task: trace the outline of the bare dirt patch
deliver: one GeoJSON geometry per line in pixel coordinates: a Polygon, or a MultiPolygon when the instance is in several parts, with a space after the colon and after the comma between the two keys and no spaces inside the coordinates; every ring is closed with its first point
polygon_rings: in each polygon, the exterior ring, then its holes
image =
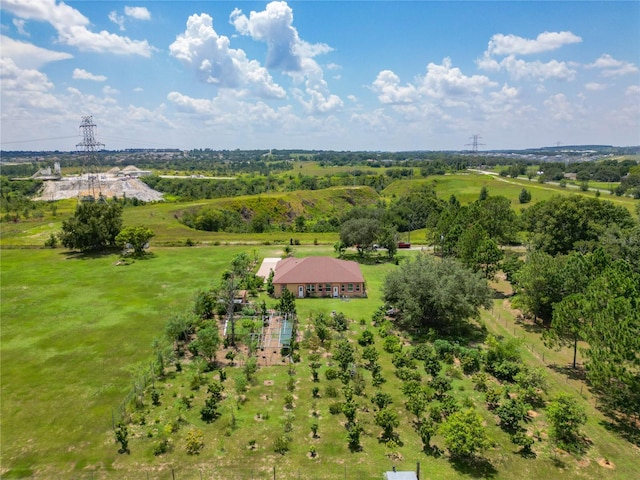
{"type": "Polygon", "coordinates": [[[597,462],[599,465],[605,468],[612,469],[612,470],[616,468],[614,464],[607,459],[606,458],[602,458],[597,461],[597,462]]]}

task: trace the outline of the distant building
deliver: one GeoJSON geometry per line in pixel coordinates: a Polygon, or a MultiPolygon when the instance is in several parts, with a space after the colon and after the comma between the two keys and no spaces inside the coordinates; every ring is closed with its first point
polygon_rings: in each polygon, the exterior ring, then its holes
{"type": "Polygon", "coordinates": [[[366,297],[365,281],[358,263],[327,257],[307,257],[305,258],[287,258],[279,261],[276,266],[273,281],[275,297],[280,297],[284,288],[286,288],[299,298],[310,297],[366,297]]]}

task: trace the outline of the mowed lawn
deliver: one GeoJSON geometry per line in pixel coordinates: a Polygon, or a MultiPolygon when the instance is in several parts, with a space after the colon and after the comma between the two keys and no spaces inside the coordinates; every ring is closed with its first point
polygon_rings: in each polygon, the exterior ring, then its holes
{"type": "MultiPolygon", "coordinates": [[[[248,247],[153,248],[156,257],[128,265],[117,265],[118,255],[90,257],[72,255],[62,250],[2,250],[1,265],[1,415],[2,470],[17,468],[58,471],[82,467],[87,464],[100,464],[107,468],[117,455],[111,430],[112,413],[130,389],[135,369],[147,365],[152,356],[152,339],[164,334],[164,326],[171,312],[190,309],[195,292],[212,284],[235,255],[248,247]]],[[[266,251],[267,256],[277,256],[277,251],[266,251]]]]}

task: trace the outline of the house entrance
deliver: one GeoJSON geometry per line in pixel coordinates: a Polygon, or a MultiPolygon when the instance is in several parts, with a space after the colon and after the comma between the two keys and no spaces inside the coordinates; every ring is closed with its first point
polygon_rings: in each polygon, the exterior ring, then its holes
{"type": "Polygon", "coordinates": [[[304,298],[304,286],[300,285],[299,284],[298,290],[298,294],[299,298],[304,298]]]}
{"type": "Polygon", "coordinates": [[[337,286],[333,286],[333,297],[336,298],[339,296],[339,287],[337,286]]]}

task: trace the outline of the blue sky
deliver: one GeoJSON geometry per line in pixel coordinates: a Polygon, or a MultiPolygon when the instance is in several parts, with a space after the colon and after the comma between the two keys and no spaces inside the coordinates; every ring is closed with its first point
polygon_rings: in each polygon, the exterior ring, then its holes
{"type": "Polygon", "coordinates": [[[640,141],[640,2],[557,2],[305,1],[299,2],[110,1],[1,0],[1,145],[4,150],[73,150],[78,140],[81,115],[93,115],[99,139],[108,149],[155,148],[382,150],[461,150],[476,133],[487,150],[582,144],[639,145],[640,141]]]}

